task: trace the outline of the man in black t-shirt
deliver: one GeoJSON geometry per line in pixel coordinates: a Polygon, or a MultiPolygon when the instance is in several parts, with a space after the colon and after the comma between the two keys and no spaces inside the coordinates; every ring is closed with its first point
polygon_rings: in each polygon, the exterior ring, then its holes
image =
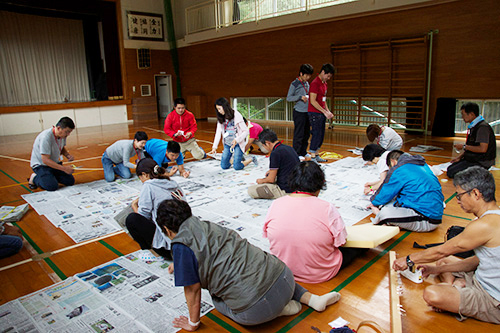
{"type": "Polygon", "coordinates": [[[496,153],[496,139],[492,128],[479,113],[479,107],[476,103],[469,102],[461,106],[461,111],[464,122],[469,123],[467,131],[467,138],[465,144],[456,144],[454,145],[457,150],[463,150],[461,154],[455,158],[451,160],[452,164],[447,168],[447,176],[452,179],[455,174],[472,166],[477,165],[481,166],[487,169],[495,165],[496,153]]]}
{"type": "Polygon", "coordinates": [[[270,166],[265,178],[256,179],[257,185],[253,185],[248,188],[248,193],[252,198],[271,199],[275,199],[285,195],[290,192],[288,185],[289,176],[292,170],[300,163],[298,155],[292,147],[285,145],[280,141],[278,141],[277,135],[272,130],[266,129],[259,134],[258,140],[269,153],[270,151],[270,166]]]}

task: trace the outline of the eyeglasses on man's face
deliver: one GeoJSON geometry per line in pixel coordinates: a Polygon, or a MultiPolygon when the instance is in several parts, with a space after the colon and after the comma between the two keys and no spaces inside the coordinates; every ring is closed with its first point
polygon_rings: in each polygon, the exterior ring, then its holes
{"type": "Polygon", "coordinates": [[[457,200],[459,200],[460,201],[463,195],[467,194],[473,191],[473,189],[470,190],[466,191],[465,191],[461,193],[459,193],[455,192],[455,193],[457,200]]]}

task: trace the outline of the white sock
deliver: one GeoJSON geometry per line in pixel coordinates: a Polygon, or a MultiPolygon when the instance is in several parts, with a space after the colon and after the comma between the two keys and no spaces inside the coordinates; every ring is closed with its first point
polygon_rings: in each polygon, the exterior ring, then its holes
{"type": "Polygon", "coordinates": [[[325,294],[320,296],[312,294],[310,299],[308,303],[308,305],[318,312],[325,311],[326,307],[339,301],[341,297],[340,293],[336,292],[330,292],[332,293],[325,294]]]}
{"type": "Polygon", "coordinates": [[[288,316],[297,314],[301,309],[302,307],[300,303],[294,300],[290,300],[283,309],[281,313],[280,312],[280,316],[288,316]]]}

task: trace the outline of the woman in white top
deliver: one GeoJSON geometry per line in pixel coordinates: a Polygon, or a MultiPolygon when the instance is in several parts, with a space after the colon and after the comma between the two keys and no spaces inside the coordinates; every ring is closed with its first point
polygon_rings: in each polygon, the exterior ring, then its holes
{"type": "Polygon", "coordinates": [[[367,182],[364,186],[364,191],[365,195],[376,192],[381,185],[385,179],[389,168],[387,164],[387,155],[391,152],[376,144],[368,144],[363,150],[362,159],[369,164],[376,164],[379,175],[379,179],[376,181],[367,182]]]}
{"type": "Polygon", "coordinates": [[[403,144],[403,140],[399,134],[390,127],[383,126],[381,127],[375,124],[372,124],[367,127],[366,132],[369,141],[378,144],[388,151],[397,150],[401,150],[403,144]]]}
{"type": "Polygon", "coordinates": [[[248,127],[245,123],[242,115],[237,111],[232,109],[227,99],[223,98],[220,98],[215,101],[215,106],[217,118],[217,126],[212,149],[211,154],[215,154],[221,138],[223,138],[223,144],[224,148],[221,159],[221,169],[229,169],[231,165],[230,159],[234,153],[233,166],[235,170],[239,170],[243,169],[245,165],[242,163],[242,159],[249,133],[248,127]]]}

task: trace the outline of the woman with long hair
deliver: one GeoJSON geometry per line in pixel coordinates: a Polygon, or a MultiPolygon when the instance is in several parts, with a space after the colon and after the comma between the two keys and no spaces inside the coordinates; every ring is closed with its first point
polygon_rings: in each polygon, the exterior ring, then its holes
{"type": "Polygon", "coordinates": [[[221,138],[222,136],[224,148],[221,159],[221,168],[226,169],[230,168],[231,164],[230,160],[233,155],[233,166],[235,170],[240,170],[244,168],[243,155],[248,138],[249,132],[242,115],[237,111],[232,109],[227,99],[221,97],[214,102],[217,118],[217,124],[216,133],[214,138],[212,150],[209,154],[215,154],[221,138]]]}
{"type": "Polygon", "coordinates": [[[151,158],[146,158],[139,161],[136,168],[136,174],[143,183],[139,197],[132,202],[132,209],[135,211],[129,215],[126,220],[126,226],[133,239],[140,245],[141,249],[154,249],[158,254],[171,259],[170,248],[170,239],[162,233],[156,222],[157,214],[157,209],[160,203],[165,200],[175,198],[183,199],[183,195],[177,183],[169,178],[168,173],[164,168],[160,166],[151,158]]]}

